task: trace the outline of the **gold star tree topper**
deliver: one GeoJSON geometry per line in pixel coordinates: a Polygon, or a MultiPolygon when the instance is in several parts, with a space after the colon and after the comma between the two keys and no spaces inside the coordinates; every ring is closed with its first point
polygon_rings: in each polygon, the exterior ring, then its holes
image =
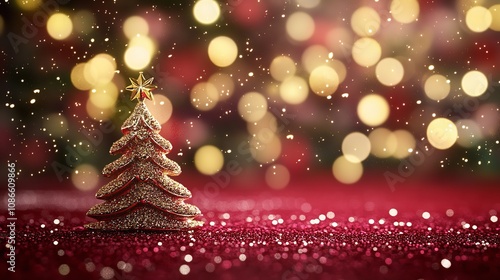
{"type": "Polygon", "coordinates": [[[146,80],[145,79],[142,71],[141,73],[140,71],[138,79],[129,78],[131,85],[127,86],[125,90],[132,91],[131,96],[131,100],[137,99],[140,101],[144,100],[144,98],[150,99],[150,100],[154,101],[153,95],[151,91],[157,88],[157,86],[152,84],[154,78],[153,77],[146,80]]]}

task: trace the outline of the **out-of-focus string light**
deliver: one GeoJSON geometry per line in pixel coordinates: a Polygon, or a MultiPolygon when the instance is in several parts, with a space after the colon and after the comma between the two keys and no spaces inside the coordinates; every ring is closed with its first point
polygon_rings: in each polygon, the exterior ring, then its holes
{"type": "Polygon", "coordinates": [[[193,7],[193,13],[195,20],[202,24],[207,25],[211,24],[217,21],[220,16],[221,12],[219,5],[216,1],[212,0],[198,0],[193,7]]]}
{"type": "Polygon", "coordinates": [[[442,75],[438,74],[434,74],[427,78],[424,85],[424,91],[427,97],[431,99],[436,101],[441,100],[445,98],[449,95],[451,87],[450,82],[447,78],[442,75]]]}
{"type": "Polygon", "coordinates": [[[250,92],[243,95],[240,99],[238,103],[238,111],[240,115],[245,121],[250,122],[254,122],[258,121],[264,117],[267,112],[267,101],[265,97],[261,94],[257,92],[250,92]]]}
{"type": "Polygon", "coordinates": [[[313,18],[308,14],[304,12],[295,12],[289,16],[286,22],[286,29],[287,33],[293,40],[298,41],[305,41],[309,39],[313,35],[315,28],[315,24],[313,18]]]}
{"type": "Polygon", "coordinates": [[[271,62],[269,70],[272,77],[274,79],[278,81],[282,81],[289,77],[293,76],[295,74],[296,70],[295,62],[289,57],[287,56],[277,56],[271,62]]]}
{"type": "Polygon", "coordinates": [[[420,8],[419,4],[417,0],[392,0],[390,7],[390,12],[392,16],[396,21],[401,23],[406,24],[416,21],[418,19],[420,8]]]}
{"type": "Polygon", "coordinates": [[[392,133],[396,140],[396,145],[393,153],[393,157],[398,159],[402,159],[408,157],[415,149],[416,145],[416,141],[414,137],[409,131],[402,129],[394,131],[392,133]]]}
{"type": "Polygon", "coordinates": [[[370,141],[371,150],[370,151],[373,155],[379,158],[387,158],[392,156],[396,150],[397,142],[396,136],[387,128],[380,127],[374,129],[369,135],[368,137],[370,141]]]}
{"type": "Polygon", "coordinates": [[[137,70],[141,70],[147,67],[151,61],[152,57],[156,50],[156,43],[152,39],[147,36],[138,36],[132,38],[129,43],[128,47],[124,54],[124,59],[125,63],[130,69],[137,70]]]}
{"type": "Polygon", "coordinates": [[[309,85],[312,91],[316,94],[320,96],[328,96],[334,93],[337,89],[339,85],[339,79],[338,75],[335,70],[331,67],[326,65],[322,65],[315,68],[311,73],[309,77],[309,85]]]}
{"type": "Polygon", "coordinates": [[[359,132],[352,132],[346,136],[343,140],[341,148],[345,159],[349,161],[354,163],[358,163],[363,161],[369,156],[371,148],[370,140],[367,136],[359,132]]]}
{"type": "Polygon", "coordinates": [[[171,102],[166,96],[159,94],[155,94],[154,99],[156,100],[152,101],[148,99],[144,99],[147,106],[151,113],[160,124],[163,124],[167,122],[170,118],[173,112],[173,106],[171,102]]]}
{"type": "Polygon", "coordinates": [[[462,90],[468,95],[474,97],[480,96],[485,93],[488,87],[488,81],[486,77],[483,73],[479,71],[474,70],[466,73],[462,78],[461,82],[462,90]]]}
{"type": "Polygon", "coordinates": [[[285,188],[288,184],[290,180],[290,173],[287,167],[283,165],[279,164],[275,164],[268,167],[265,174],[265,180],[268,186],[272,188],[273,189],[281,189],[285,188]]]}
{"type": "Polygon", "coordinates": [[[345,184],[352,184],[357,182],[362,177],[363,171],[363,167],[361,162],[354,163],[348,160],[343,156],[339,156],[334,162],[332,167],[332,171],[335,178],[339,181],[345,184]]]}
{"type": "Polygon", "coordinates": [[[208,54],[209,58],[213,64],[219,67],[226,67],[231,65],[236,60],[238,53],[238,49],[236,44],[233,39],[226,36],[220,36],[211,40],[208,47],[208,54]]]}
{"type": "Polygon", "coordinates": [[[39,7],[42,3],[42,0],[15,0],[15,2],[20,9],[27,11],[32,11],[39,8],[39,7]]]}
{"type": "Polygon", "coordinates": [[[489,28],[495,31],[500,31],[500,4],[497,4],[492,6],[487,10],[489,10],[492,16],[492,21],[489,28]]]}
{"type": "Polygon", "coordinates": [[[375,9],[365,6],[363,6],[354,11],[351,18],[351,26],[354,32],[359,36],[371,36],[375,35],[378,31],[380,27],[381,20],[379,15],[375,9]]]}
{"type": "Polygon", "coordinates": [[[139,37],[147,36],[149,32],[149,25],[147,21],[142,17],[138,16],[131,16],[126,19],[123,25],[123,31],[126,37],[130,40],[134,38],[139,37]]]}
{"type": "Polygon", "coordinates": [[[378,62],[375,70],[376,76],[379,82],[386,86],[394,86],[401,82],[403,78],[404,74],[404,69],[402,64],[397,59],[388,57],[383,59],[378,62]]]}
{"type": "Polygon", "coordinates": [[[257,162],[265,164],[271,163],[275,161],[280,157],[282,149],[281,141],[277,135],[268,130],[264,128],[256,133],[256,135],[251,138],[250,143],[250,151],[252,156],[257,162]]]}
{"type": "Polygon", "coordinates": [[[116,69],[116,61],[110,54],[102,53],[95,56],[86,63],[83,72],[85,80],[93,86],[99,86],[108,84],[113,79],[116,69]]]}
{"type": "Polygon", "coordinates": [[[54,39],[59,40],[63,40],[67,38],[71,35],[73,29],[73,25],[72,21],[68,15],[61,13],[56,13],[51,15],[47,21],[47,25],[46,26],[48,34],[54,39]]]}
{"type": "Polygon", "coordinates": [[[223,101],[228,99],[232,96],[234,91],[235,85],[233,80],[229,74],[222,73],[220,72],[216,72],[209,77],[208,82],[209,83],[215,86],[219,94],[219,101],[223,101]]]}
{"type": "Polygon", "coordinates": [[[375,65],[381,58],[382,50],[380,45],[375,39],[367,37],[363,37],[355,41],[351,50],[353,59],[357,64],[361,66],[368,67],[375,65]]]}
{"type": "Polygon", "coordinates": [[[208,111],[214,108],[217,104],[219,100],[219,93],[216,87],[212,83],[206,82],[200,82],[195,85],[191,90],[190,95],[191,104],[197,109],[201,111],[208,111]]]}
{"type": "Polygon", "coordinates": [[[322,65],[325,65],[329,59],[329,50],[325,47],[321,45],[314,45],[307,47],[302,54],[301,61],[302,61],[302,65],[306,70],[307,72],[311,73],[313,70],[322,65]]]}
{"type": "Polygon", "coordinates": [[[458,133],[457,128],[453,122],[448,119],[444,118],[436,118],[430,122],[427,128],[427,138],[430,144],[434,147],[438,149],[444,150],[449,148],[454,145],[458,137],[458,133]]]}
{"type": "Polygon", "coordinates": [[[293,76],[284,80],[279,87],[280,96],[286,103],[291,104],[295,104],[293,105],[299,104],[305,101],[308,95],[309,89],[307,82],[301,77],[297,76],[293,76]]]}
{"type": "Polygon", "coordinates": [[[468,28],[472,31],[477,33],[486,31],[491,25],[493,21],[492,15],[489,9],[481,6],[474,6],[467,11],[466,14],[465,22],[468,28]]]}
{"type": "Polygon", "coordinates": [[[211,145],[206,145],[199,148],[196,152],[194,158],[194,162],[195,166],[200,173],[207,175],[214,175],[222,169],[224,162],[224,158],[222,153],[218,147],[211,145]]]}
{"type": "Polygon", "coordinates": [[[78,190],[85,191],[89,191],[95,189],[99,183],[100,173],[95,167],[89,164],[82,164],[77,166],[71,175],[71,180],[73,184],[78,190]]]}
{"type": "Polygon", "coordinates": [[[378,126],[384,123],[387,119],[389,115],[390,111],[389,105],[387,101],[381,96],[377,94],[368,94],[362,98],[358,104],[357,109],[357,114],[359,118],[365,125],[372,126],[378,126]]]}

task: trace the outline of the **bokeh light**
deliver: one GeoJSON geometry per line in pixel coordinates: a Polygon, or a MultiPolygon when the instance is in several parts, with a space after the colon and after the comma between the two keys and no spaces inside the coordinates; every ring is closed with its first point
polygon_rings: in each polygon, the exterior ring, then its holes
{"type": "Polygon", "coordinates": [[[340,182],[346,184],[352,184],[357,182],[362,177],[363,173],[363,168],[362,163],[359,162],[355,163],[348,160],[343,156],[339,156],[334,162],[332,167],[332,171],[335,178],[340,182]]]}
{"type": "Polygon", "coordinates": [[[441,100],[447,97],[450,92],[451,86],[450,87],[450,82],[447,78],[442,75],[438,74],[434,74],[427,78],[424,85],[424,91],[427,97],[431,99],[436,101],[441,100]]]}
{"type": "Polygon", "coordinates": [[[321,0],[295,0],[295,1],[299,7],[311,9],[316,7],[320,4],[321,0]]]}
{"type": "Polygon", "coordinates": [[[363,161],[369,156],[371,148],[371,144],[369,138],[365,135],[359,132],[352,132],[343,139],[341,148],[345,159],[349,161],[354,163],[358,163],[363,161]]]}
{"type": "Polygon", "coordinates": [[[396,136],[387,128],[380,127],[374,129],[369,135],[368,137],[370,141],[370,145],[371,149],[370,152],[375,156],[379,158],[387,158],[392,156],[396,150],[397,144],[398,144],[396,136]]]}
{"type": "Polygon", "coordinates": [[[396,21],[400,23],[407,24],[416,21],[419,15],[420,9],[419,4],[417,0],[392,0],[390,7],[390,12],[392,16],[396,21]]]}
{"type": "Polygon", "coordinates": [[[316,94],[320,96],[327,96],[333,94],[337,89],[339,85],[339,79],[338,75],[335,70],[331,67],[326,65],[321,65],[323,66],[319,66],[312,71],[309,77],[309,84],[312,91],[316,94]]]}
{"type": "Polygon", "coordinates": [[[141,70],[147,67],[151,61],[152,57],[156,50],[156,46],[152,39],[146,36],[139,36],[131,39],[127,48],[124,54],[124,59],[125,63],[130,69],[135,70],[141,70]]]}
{"type": "Polygon", "coordinates": [[[289,77],[293,76],[294,75],[296,71],[296,67],[295,63],[290,57],[286,56],[276,56],[272,61],[269,70],[271,75],[274,79],[278,81],[282,81],[289,77]]]}
{"type": "Polygon", "coordinates": [[[159,94],[155,94],[154,97],[154,101],[147,99],[146,98],[145,102],[149,110],[155,118],[160,124],[163,124],[167,122],[170,118],[173,112],[173,106],[171,102],[166,96],[159,94]]]}
{"type": "Polygon", "coordinates": [[[100,85],[93,89],[89,93],[89,101],[96,107],[102,109],[109,109],[114,108],[119,94],[118,89],[114,83],[110,82],[110,83],[104,85],[100,85]]]}
{"type": "Polygon", "coordinates": [[[309,39],[313,35],[315,28],[315,24],[313,18],[308,14],[304,12],[295,12],[289,16],[286,22],[286,31],[289,36],[296,41],[305,41],[309,39]]]}
{"type": "Polygon", "coordinates": [[[386,86],[394,86],[401,82],[403,78],[404,74],[404,69],[402,64],[397,59],[393,58],[385,58],[380,60],[377,65],[375,70],[376,76],[379,82],[386,86]]]}
{"type": "Polygon", "coordinates": [[[218,91],[216,86],[211,83],[207,82],[200,82],[195,85],[191,90],[190,95],[191,104],[197,109],[201,111],[207,111],[213,109],[217,105],[220,95],[218,91]]]}
{"type": "Polygon", "coordinates": [[[463,147],[470,148],[476,146],[483,138],[481,128],[474,120],[470,119],[460,119],[455,124],[457,128],[458,134],[457,144],[463,147]]]}
{"type": "Polygon", "coordinates": [[[402,129],[394,131],[392,133],[396,140],[396,146],[393,153],[393,157],[398,159],[402,159],[407,157],[415,150],[416,146],[416,141],[414,137],[409,131],[402,129]]]}
{"type": "Polygon", "coordinates": [[[218,20],[219,17],[221,13],[219,5],[216,1],[212,0],[198,0],[193,7],[193,14],[195,19],[202,24],[208,25],[213,23],[218,20]]]}
{"type": "Polygon", "coordinates": [[[213,64],[219,67],[227,67],[231,65],[236,59],[238,54],[238,48],[234,40],[226,36],[220,36],[213,39],[209,44],[208,49],[208,53],[209,57],[213,64]]]}
{"type": "Polygon", "coordinates": [[[308,95],[309,90],[307,82],[301,77],[297,76],[293,76],[284,80],[281,84],[279,88],[280,96],[286,103],[291,104],[299,104],[305,101],[308,95]]]}
{"type": "Polygon", "coordinates": [[[15,0],[15,1],[19,8],[26,11],[32,11],[38,8],[42,4],[42,0],[15,0]]]}
{"type": "Polygon", "coordinates": [[[282,149],[281,141],[277,135],[270,130],[264,128],[257,132],[255,136],[251,138],[250,143],[250,151],[252,156],[257,162],[265,164],[271,163],[275,161],[280,157],[282,149]]]}
{"type": "Polygon", "coordinates": [[[63,40],[67,38],[72,32],[73,28],[73,24],[69,16],[65,14],[61,13],[55,13],[48,18],[47,25],[47,31],[49,35],[53,38],[57,40],[63,40]]]}
{"type": "Polygon", "coordinates": [[[377,33],[380,27],[381,20],[379,15],[372,7],[363,6],[354,11],[351,18],[351,26],[354,32],[359,36],[372,36],[377,33]]]}
{"type": "Polygon", "coordinates": [[[457,127],[453,122],[448,119],[444,118],[436,118],[430,122],[427,128],[427,138],[430,144],[434,147],[438,149],[444,150],[449,148],[454,145],[457,140],[458,134],[457,127]]]}
{"type": "Polygon", "coordinates": [[[213,85],[215,87],[219,94],[219,101],[223,101],[228,99],[233,95],[235,87],[233,80],[230,75],[224,73],[218,72],[216,72],[209,77],[208,82],[208,83],[213,85]]]}
{"type": "Polygon", "coordinates": [[[71,81],[74,87],[82,91],[89,90],[92,88],[93,84],[85,78],[85,73],[84,75],[85,68],[87,63],[79,63],[74,66],[71,71],[70,76],[71,81]]]}
{"type": "Polygon", "coordinates": [[[224,164],[224,157],[220,149],[215,146],[211,145],[206,145],[199,148],[196,152],[194,158],[194,162],[195,166],[200,173],[207,175],[213,175],[220,171],[224,164]]]}
{"type": "Polygon", "coordinates": [[[500,31],[500,4],[497,4],[490,7],[489,10],[492,16],[492,21],[489,28],[495,31],[500,31]]]}
{"type": "Polygon", "coordinates": [[[354,60],[357,64],[361,66],[368,67],[375,65],[381,58],[382,50],[380,45],[375,39],[367,37],[363,37],[355,41],[355,42],[352,48],[352,56],[354,60]]]}
{"type": "Polygon", "coordinates": [[[250,92],[243,95],[240,99],[238,103],[238,111],[240,115],[245,121],[250,122],[255,122],[263,118],[267,111],[267,101],[265,97],[261,94],[257,92],[250,92]]]}
{"type": "Polygon", "coordinates": [[[326,63],[329,59],[329,54],[330,54],[329,50],[325,47],[321,45],[311,45],[305,49],[301,57],[302,65],[306,70],[307,72],[311,73],[313,70],[322,65],[325,65],[326,63]]]}
{"type": "Polygon", "coordinates": [[[290,180],[290,173],[287,167],[281,164],[275,164],[268,167],[265,174],[265,180],[268,186],[273,189],[281,189],[285,188],[288,184],[290,180]]]}
{"type": "Polygon", "coordinates": [[[278,125],[276,117],[270,112],[266,112],[266,114],[259,120],[255,122],[248,122],[247,124],[247,128],[248,132],[252,135],[256,135],[260,132],[261,133],[264,131],[271,131],[272,133],[276,133],[278,125]]]}
{"type": "Polygon", "coordinates": [[[71,180],[74,186],[78,189],[82,191],[88,191],[93,190],[98,186],[100,176],[100,172],[93,166],[89,164],[81,164],[76,167],[71,175],[71,180]]]}
{"type": "Polygon", "coordinates": [[[131,16],[126,19],[123,25],[123,31],[126,37],[130,40],[137,37],[143,37],[148,35],[149,31],[149,25],[147,21],[142,17],[138,16],[131,16]]]}
{"type": "MultiPolygon", "coordinates": [[[[114,58],[110,54],[102,53],[97,55],[86,63],[83,70],[83,73],[85,81],[93,86],[100,86],[105,85],[111,82],[114,76],[116,69],[116,63],[114,58]]],[[[79,80],[79,85],[84,86],[85,82],[79,80]]],[[[79,70],[78,68],[74,71],[79,70]]],[[[75,71],[75,75],[77,74],[75,71]]],[[[75,76],[75,80],[77,79],[75,76]]]]}
{"type": "Polygon", "coordinates": [[[87,10],[80,10],[75,13],[74,13],[72,17],[73,27],[74,31],[81,34],[90,34],[92,31],[94,25],[95,27],[96,21],[95,15],[91,12],[87,10]]]}
{"type": "Polygon", "coordinates": [[[465,21],[466,24],[469,29],[474,32],[484,32],[489,28],[492,23],[493,19],[491,12],[487,8],[480,6],[475,6],[467,11],[465,21]]]}
{"type": "Polygon", "coordinates": [[[474,97],[480,96],[485,93],[488,87],[488,81],[486,77],[483,73],[479,71],[474,70],[466,73],[463,77],[461,81],[462,90],[468,95],[474,97]]]}
{"type": "Polygon", "coordinates": [[[365,125],[374,127],[382,124],[386,121],[389,116],[390,110],[389,105],[385,98],[380,95],[376,94],[368,94],[362,98],[358,104],[357,109],[357,114],[359,118],[365,125]]]}

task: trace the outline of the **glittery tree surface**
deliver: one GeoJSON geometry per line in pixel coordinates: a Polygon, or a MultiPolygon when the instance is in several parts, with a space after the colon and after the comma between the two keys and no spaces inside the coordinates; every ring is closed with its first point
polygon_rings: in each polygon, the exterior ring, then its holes
{"type": "Polygon", "coordinates": [[[151,84],[152,78],[145,81],[141,72],[137,80],[131,79],[132,85],[126,88],[132,91],[132,99],[138,99],[139,101],[131,115],[123,124],[121,128],[124,136],[114,143],[110,150],[110,154],[123,154],[120,158],[104,167],[103,175],[117,177],[97,191],[96,197],[106,202],[93,206],[86,214],[100,221],[85,225],[88,229],[117,230],[176,230],[190,228],[202,225],[202,222],[192,219],[202,214],[196,206],[184,203],[184,200],[191,197],[191,192],[181,184],[169,177],[181,174],[181,167],[176,163],[165,156],[173,149],[171,143],[158,134],[162,127],[149,111],[144,103],[143,98],[153,99],[150,91],[154,88],[151,84]]]}

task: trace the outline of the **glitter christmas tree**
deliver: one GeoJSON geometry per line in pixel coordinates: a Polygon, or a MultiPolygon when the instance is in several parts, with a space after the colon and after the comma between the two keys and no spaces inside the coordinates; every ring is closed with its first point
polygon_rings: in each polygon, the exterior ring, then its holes
{"type": "Polygon", "coordinates": [[[132,91],[131,100],[137,99],[138,103],[130,116],[123,124],[121,128],[123,136],[111,146],[110,152],[112,155],[121,154],[120,158],[104,167],[103,175],[115,178],[98,190],[96,197],[105,201],[94,206],[87,212],[87,216],[97,219],[99,221],[85,225],[87,229],[110,230],[176,230],[192,228],[203,225],[201,221],[194,220],[202,213],[197,207],[183,202],[192,196],[190,191],[181,184],[170,178],[180,174],[181,170],[178,164],[165,156],[173,149],[171,143],[158,134],[162,127],[149,111],[144,102],[145,98],[153,100],[152,91],[157,87],[152,84],[153,78],[145,80],[142,71],[137,79],[130,79],[132,84],[125,89],[132,91]]]}

